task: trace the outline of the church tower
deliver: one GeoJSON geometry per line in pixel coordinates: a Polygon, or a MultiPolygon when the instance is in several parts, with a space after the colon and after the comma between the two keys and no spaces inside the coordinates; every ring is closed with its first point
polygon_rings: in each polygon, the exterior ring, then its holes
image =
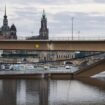
{"type": "Polygon", "coordinates": [[[0,29],[0,38],[7,39],[17,39],[17,34],[16,36],[17,30],[14,24],[13,25],[12,24],[10,28],[8,25],[8,22],[6,10],[6,5],[5,7],[5,11],[3,20],[3,24],[1,28],[0,29]]]}
{"type": "Polygon", "coordinates": [[[3,26],[8,26],[8,21],[6,13],[6,5],[5,7],[5,12],[3,22],[3,26]]]}
{"type": "Polygon", "coordinates": [[[39,31],[39,35],[40,39],[48,39],[49,29],[48,31],[47,24],[47,20],[44,9],[43,12],[41,20],[41,27],[39,31]]]}
{"type": "Polygon", "coordinates": [[[8,21],[6,11],[6,5],[5,7],[5,12],[3,22],[3,26],[1,27],[2,33],[4,37],[9,37],[7,36],[11,33],[9,31],[10,29],[8,25],[8,21]]]}

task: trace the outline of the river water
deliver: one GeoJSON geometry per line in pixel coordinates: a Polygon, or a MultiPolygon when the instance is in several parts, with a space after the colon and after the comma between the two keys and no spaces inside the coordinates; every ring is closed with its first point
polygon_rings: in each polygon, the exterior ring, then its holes
{"type": "Polygon", "coordinates": [[[42,79],[38,80],[34,79],[1,79],[0,82],[0,105],[105,105],[105,80],[104,78],[98,79],[87,78],[89,79],[84,78],[86,79],[72,80],[50,80],[42,79]]]}

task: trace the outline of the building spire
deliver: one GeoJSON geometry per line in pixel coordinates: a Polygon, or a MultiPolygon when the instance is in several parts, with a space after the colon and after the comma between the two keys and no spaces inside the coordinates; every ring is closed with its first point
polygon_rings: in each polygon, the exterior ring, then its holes
{"type": "Polygon", "coordinates": [[[6,13],[6,3],[5,5],[5,15],[3,16],[7,16],[6,13]]]}
{"type": "Polygon", "coordinates": [[[7,13],[6,8],[6,3],[5,5],[5,9],[4,13],[3,26],[8,26],[8,21],[6,11],[7,13]]]}
{"type": "Polygon", "coordinates": [[[43,16],[45,16],[45,10],[43,8],[43,16]]]}
{"type": "Polygon", "coordinates": [[[46,17],[45,10],[43,8],[42,19],[45,19],[46,17]]]}

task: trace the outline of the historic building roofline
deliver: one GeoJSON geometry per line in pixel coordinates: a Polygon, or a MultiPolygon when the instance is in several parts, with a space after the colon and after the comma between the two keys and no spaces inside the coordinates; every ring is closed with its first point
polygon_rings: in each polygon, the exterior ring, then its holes
{"type": "Polygon", "coordinates": [[[16,28],[14,24],[13,25],[12,24],[10,28],[8,25],[7,12],[6,6],[5,4],[4,16],[3,20],[3,24],[1,28],[0,29],[1,29],[0,34],[0,38],[9,39],[13,38],[11,39],[17,39],[17,37],[16,32],[17,32],[16,28]],[[1,38],[1,36],[2,36],[2,37],[1,38]]]}

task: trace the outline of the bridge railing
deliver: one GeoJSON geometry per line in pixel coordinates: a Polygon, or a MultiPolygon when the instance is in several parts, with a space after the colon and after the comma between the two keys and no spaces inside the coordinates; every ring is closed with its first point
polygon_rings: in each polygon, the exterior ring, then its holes
{"type": "Polygon", "coordinates": [[[71,38],[73,37],[50,37],[49,40],[70,40],[73,41],[71,40],[77,41],[81,40],[79,41],[84,40],[105,40],[105,37],[87,37],[83,36],[85,37],[79,37],[81,38],[75,37],[71,38]]]}
{"type": "MultiPolygon", "coordinates": [[[[99,36],[94,37],[88,36],[90,37],[82,36],[80,37],[72,37],[74,38],[70,37],[49,37],[49,39],[39,39],[40,40],[50,40],[54,41],[52,40],[61,41],[79,41],[84,40],[82,41],[89,40],[105,40],[105,36],[103,37],[97,37],[99,36]]],[[[1,42],[3,40],[35,40],[35,38],[30,38],[26,36],[27,37],[23,36],[18,36],[17,39],[11,39],[13,38],[9,39],[0,38],[1,42]]],[[[37,39],[37,40],[38,40],[38,39],[37,39]]]]}
{"type": "MultiPolygon", "coordinates": [[[[72,40],[77,41],[81,40],[79,41],[84,40],[105,40],[105,36],[103,37],[95,36],[97,37],[87,36],[82,36],[80,37],[49,37],[48,41],[49,40],[62,40],[67,41],[72,40]]],[[[27,39],[30,37],[26,37],[20,36],[20,38],[19,36],[17,40],[28,40],[26,39],[31,40],[36,40],[34,38],[30,39],[27,39]]],[[[43,40],[43,39],[42,38],[42,40],[43,40]]],[[[45,40],[45,39],[44,38],[44,40],[45,40]]]]}

